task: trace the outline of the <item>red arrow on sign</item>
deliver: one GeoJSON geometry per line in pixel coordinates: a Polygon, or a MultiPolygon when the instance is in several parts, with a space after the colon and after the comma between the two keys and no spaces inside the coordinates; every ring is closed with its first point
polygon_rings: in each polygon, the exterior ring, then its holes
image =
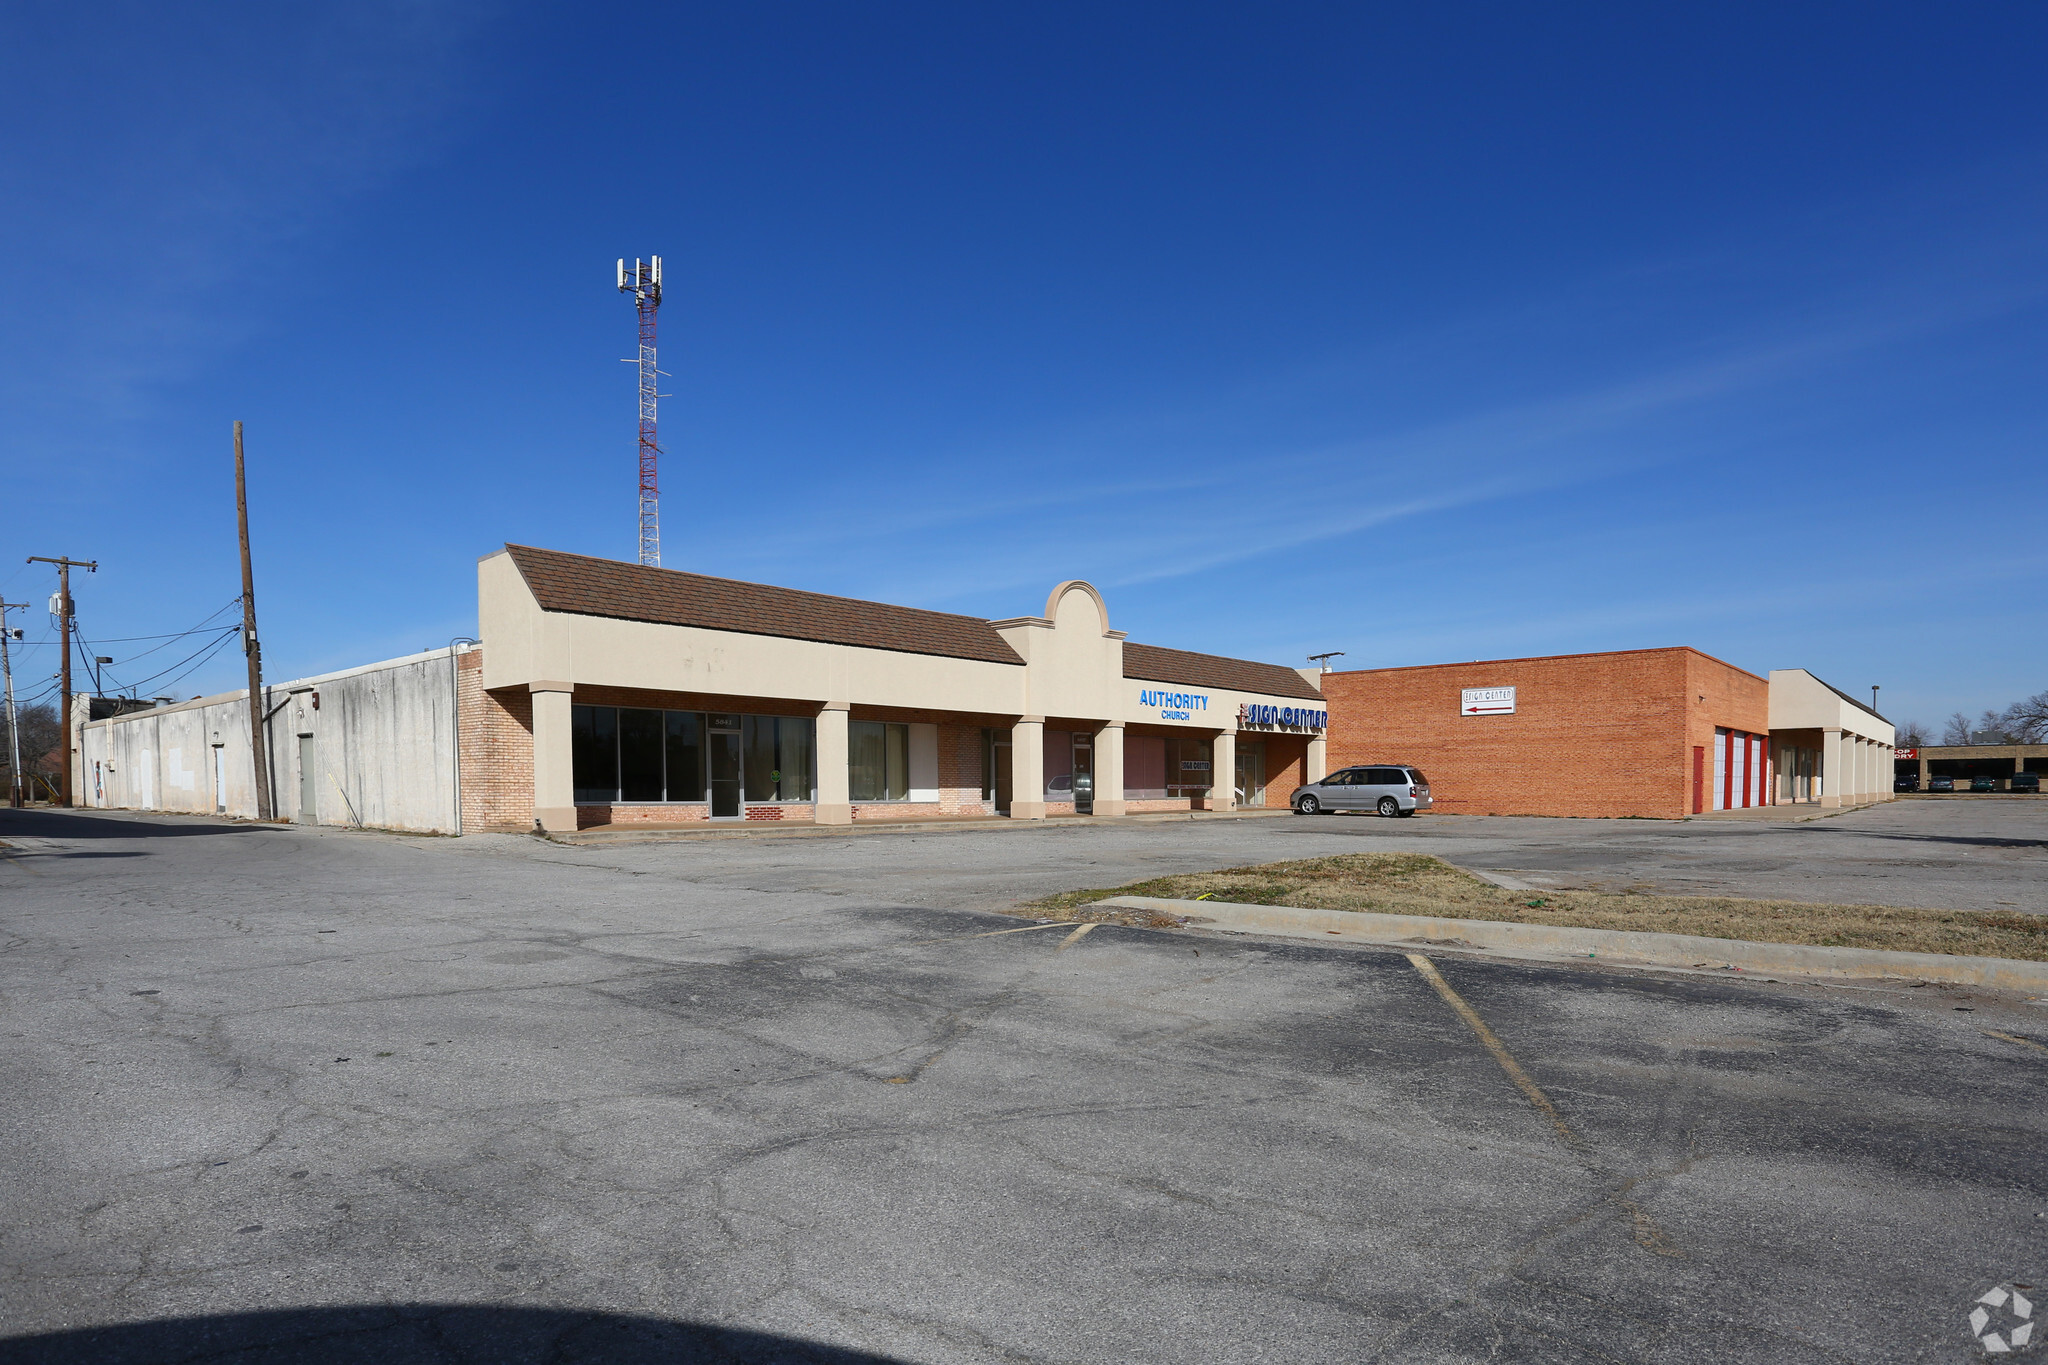
{"type": "Polygon", "coordinates": [[[1511,709],[1505,706],[1487,707],[1474,706],[1466,709],[1468,714],[1488,713],[1497,712],[1505,712],[1511,709]]]}

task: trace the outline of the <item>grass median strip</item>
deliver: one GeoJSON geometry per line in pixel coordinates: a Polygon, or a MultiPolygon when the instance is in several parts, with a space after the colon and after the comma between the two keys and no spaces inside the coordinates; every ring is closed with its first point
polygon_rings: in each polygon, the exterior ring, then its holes
{"type": "Polygon", "coordinates": [[[1676,934],[1773,943],[2048,960],[2048,917],[2012,913],[1587,891],[1509,892],[1428,855],[1367,852],[1177,875],[1116,887],[1063,893],[1020,906],[1020,912],[1065,921],[1138,922],[1146,913],[1095,907],[1092,902],[1119,895],[1226,901],[1241,903],[1676,934]]]}

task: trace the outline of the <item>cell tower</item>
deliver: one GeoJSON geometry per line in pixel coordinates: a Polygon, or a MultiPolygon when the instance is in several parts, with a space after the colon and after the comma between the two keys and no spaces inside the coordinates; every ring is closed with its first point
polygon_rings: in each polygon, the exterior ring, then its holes
{"type": "Polygon", "coordinates": [[[639,555],[642,565],[661,566],[658,506],[658,459],[660,452],[657,435],[658,370],[656,364],[656,323],[662,292],[660,256],[644,264],[637,257],[630,272],[622,257],[618,263],[618,291],[632,294],[636,301],[639,332],[639,555]]]}

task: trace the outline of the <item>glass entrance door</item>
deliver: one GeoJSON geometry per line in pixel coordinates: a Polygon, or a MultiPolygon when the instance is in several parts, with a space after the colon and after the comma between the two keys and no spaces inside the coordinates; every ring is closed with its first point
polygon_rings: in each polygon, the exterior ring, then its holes
{"type": "Polygon", "coordinates": [[[742,815],[741,792],[743,737],[738,729],[724,731],[714,728],[709,735],[709,798],[711,818],[738,818],[742,815]]]}
{"type": "Polygon", "coordinates": [[[1007,738],[999,738],[991,745],[992,781],[994,805],[998,814],[1008,815],[1011,808],[1013,746],[1007,738]]]}
{"type": "Polygon", "coordinates": [[[1237,747],[1235,784],[1237,802],[1240,806],[1262,808],[1265,804],[1265,745],[1263,741],[1245,741],[1241,739],[1237,747]]]}
{"type": "Polygon", "coordinates": [[[1072,757],[1072,791],[1076,814],[1093,814],[1094,781],[1092,763],[1092,734],[1076,733],[1073,738],[1072,757]]]}

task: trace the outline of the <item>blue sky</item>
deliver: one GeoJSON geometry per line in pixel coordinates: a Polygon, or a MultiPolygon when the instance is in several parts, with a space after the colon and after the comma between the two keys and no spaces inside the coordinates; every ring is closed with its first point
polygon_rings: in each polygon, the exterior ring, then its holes
{"type": "MultiPolygon", "coordinates": [[[[665,256],[664,551],[668,566],[996,617],[1036,612],[1056,580],[1090,578],[1134,640],[1295,663],[1326,649],[1358,667],[1689,643],[1752,670],[1801,665],[1905,718],[1997,706],[2048,686],[2042,617],[2048,418],[2048,112],[2039,75],[2048,15],[2039,5],[555,6],[360,3],[340,7],[11,5],[0,19],[0,447],[8,489],[0,588],[47,641],[48,553],[100,561],[75,587],[83,627],[131,684],[192,653],[182,632],[237,595],[229,423],[247,422],[259,599],[272,678],[345,667],[474,633],[474,559],[508,540],[629,559],[635,551],[632,307],[612,289],[614,257],[665,256]]],[[[234,648],[142,690],[186,696],[240,685],[234,648]]],[[[45,643],[21,667],[30,695],[55,667],[45,643]]]]}

